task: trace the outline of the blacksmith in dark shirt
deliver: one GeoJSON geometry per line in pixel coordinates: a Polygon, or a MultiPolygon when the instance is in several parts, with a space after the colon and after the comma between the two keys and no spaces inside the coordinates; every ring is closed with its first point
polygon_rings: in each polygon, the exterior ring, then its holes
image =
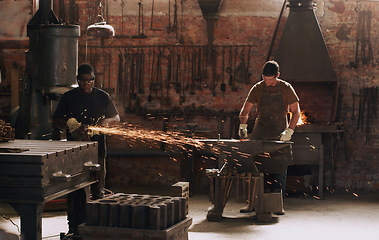
{"type": "MultiPolygon", "coordinates": [[[[88,130],[88,126],[95,125],[107,126],[120,121],[119,115],[109,94],[102,90],[94,87],[95,78],[94,69],[90,64],[82,64],[78,69],[78,73],[77,80],[79,87],[73,89],[63,94],[59,102],[53,117],[53,124],[54,132],[60,134],[52,134],[55,136],[60,136],[61,131],[66,131],[67,140],[80,141],[97,141],[99,150],[98,155],[100,167],[99,176],[99,182],[93,185],[91,190],[93,199],[97,199],[102,197],[105,184],[105,170],[106,144],[105,135],[101,134],[92,134],[88,130]]],[[[69,229],[69,233],[77,234],[77,226],[85,221],[85,205],[86,201],[84,189],[83,188],[68,195],[67,201],[69,229]]],[[[60,137],[52,137],[56,140],[60,137]]]]}

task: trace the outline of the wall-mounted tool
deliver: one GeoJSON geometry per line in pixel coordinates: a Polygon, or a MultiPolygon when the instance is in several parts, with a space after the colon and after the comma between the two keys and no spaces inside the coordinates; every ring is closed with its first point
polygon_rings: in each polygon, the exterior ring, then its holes
{"type": "Polygon", "coordinates": [[[221,79],[222,77],[222,82],[220,86],[222,92],[225,92],[226,91],[225,76],[224,78],[225,70],[225,47],[222,47],[222,72],[221,79]]]}
{"type": "Polygon", "coordinates": [[[180,5],[181,3],[181,17],[180,22],[181,20],[180,26],[181,24],[180,29],[180,33],[179,42],[180,44],[184,44],[183,31],[183,19],[184,13],[183,0],[181,0],[180,5]]]}
{"type": "Polygon", "coordinates": [[[355,60],[354,67],[357,67],[360,61],[363,65],[366,65],[373,61],[373,54],[371,42],[371,19],[372,15],[371,11],[360,11],[359,13],[359,17],[357,27],[356,50],[355,60]]]}
{"type": "Polygon", "coordinates": [[[120,50],[120,53],[118,54],[119,62],[118,70],[117,85],[116,92],[119,98],[123,96],[123,92],[124,84],[123,86],[124,71],[123,67],[124,63],[123,64],[124,59],[123,54],[120,50]]]}
{"type": "Polygon", "coordinates": [[[149,68],[148,66],[149,80],[149,94],[147,100],[149,102],[153,101],[152,100],[152,89],[154,66],[154,62],[155,54],[154,50],[149,49],[148,54],[148,62],[149,68]]]}
{"type": "Polygon", "coordinates": [[[144,33],[144,29],[143,12],[143,5],[142,1],[139,1],[138,4],[139,8],[138,17],[138,35],[133,35],[132,38],[147,38],[147,37],[144,33]]]}
{"type": "Polygon", "coordinates": [[[217,61],[218,53],[213,47],[212,49],[211,61],[212,71],[213,80],[212,95],[215,96],[216,96],[216,87],[218,86],[219,80],[220,77],[219,77],[217,69],[217,61]]]}
{"type": "Polygon", "coordinates": [[[154,18],[154,0],[152,0],[151,15],[151,17],[150,30],[157,31],[162,31],[162,29],[153,28],[154,18]]]}
{"type": "Polygon", "coordinates": [[[169,0],[168,4],[168,20],[167,33],[169,34],[173,32],[175,32],[177,35],[177,4],[177,0],[175,0],[174,5],[174,12],[173,23],[171,23],[171,0],[169,0]]]}

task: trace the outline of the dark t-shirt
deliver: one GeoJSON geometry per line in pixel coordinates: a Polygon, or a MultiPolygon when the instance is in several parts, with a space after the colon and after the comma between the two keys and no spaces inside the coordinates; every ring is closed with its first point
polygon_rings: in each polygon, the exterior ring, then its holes
{"type": "Polygon", "coordinates": [[[94,125],[100,121],[105,118],[110,118],[116,116],[118,112],[113,103],[108,93],[98,88],[94,88],[90,94],[84,94],[79,91],[79,88],[75,88],[63,94],[58,105],[54,114],[54,118],[65,118],[63,119],[75,118],[83,124],[94,125]]]}
{"type": "Polygon", "coordinates": [[[258,113],[259,111],[259,107],[261,96],[264,90],[265,91],[271,93],[275,92],[279,89],[282,95],[285,106],[288,106],[292,104],[292,103],[299,102],[299,99],[296,93],[291,84],[285,81],[278,79],[278,83],[277,85],[273,87],[269,86],[265,86],[264,80],[257,83],[251,88],[247,97],[247,101],[251,103],[257,103],[258,105],[258,113]]]}

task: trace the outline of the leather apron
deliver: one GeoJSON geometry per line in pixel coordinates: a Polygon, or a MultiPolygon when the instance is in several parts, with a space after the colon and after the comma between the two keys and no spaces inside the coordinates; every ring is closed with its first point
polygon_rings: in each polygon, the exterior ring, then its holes
{"type": "MultiPolygon", "coordinates": [[[[288,127],[287,113],[287,107],[283,100],[282,94],[279,89],[279,85],[277,83],[275,92],[267,92],[265,85],[260,100],[258,117],[256,118],[252,133],[250,138],[256,140],[279,140],[279,136],[284,129],[288,127]]],[[[255,160],[257,167],[260,172],[266,173],[279,174],[283,173],[287,170],[287,166],[293,164],[292,150],[290,145],[274,153],[257,156],[255,160]]]]}

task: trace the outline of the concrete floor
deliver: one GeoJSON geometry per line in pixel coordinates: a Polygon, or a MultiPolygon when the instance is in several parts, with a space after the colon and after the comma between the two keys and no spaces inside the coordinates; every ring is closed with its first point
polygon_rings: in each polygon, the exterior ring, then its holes
{"type": "MultiPolygon", "coordinates": [[[[193,218],[193,222],[189,229],[189,240],[215,239],[242,240],[248,239],[267,240],[279,239],[283,240],[304,239],[308,240],[333,239],[355,240],[359,239],[370,240],[379,239],[379,194],[367,194],[360,196],[355,196],[351,193],[335,194],[328,193],[323,200],[318,200],[313,197],[289,197],[285,199],[285,206],[286,214],[282,216],[276,216],[273,223],[262,224],[255,221],[252,214],[241,214],[237,211],[245,204],[232,199],[227,205],[224,213],[225,217],[222,222],[207,222],[206,217],[207,208],[211,206],[206,195],[202,194],[196,194],[190,198],[189,206],[190,208],[189,217],[193,218]]],[[[59,240],[59,232],[67,232],[66,214],[63,210],[58,212],[47,212],[43,214],[43,239],[59,240]]],[[[17,227],[20,223],[19,218],[7,204],[0,203],[0,214],[7,217],[11,218],[14,224],[2,217],[0,219],[0,240],[14,240],[18,239],[17,227]]],[[[155,195],[155,192],[134,192],[155,195]]]]}

